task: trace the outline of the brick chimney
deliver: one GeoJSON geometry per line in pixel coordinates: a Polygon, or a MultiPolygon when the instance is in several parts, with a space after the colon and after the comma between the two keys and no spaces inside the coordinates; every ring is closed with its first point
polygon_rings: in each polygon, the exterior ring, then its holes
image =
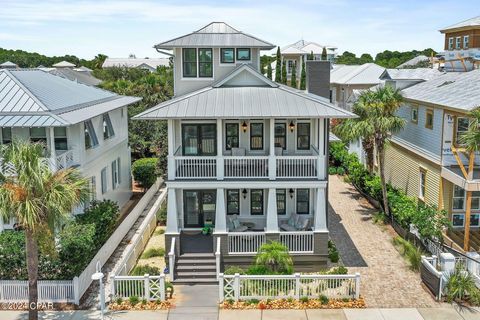
{"type": "Polygon", "coordinates": [[[307,92],[323,97],[330,100],[330,74],[331,66],[329,61],[306,60],[306,86],[307,92]]]}

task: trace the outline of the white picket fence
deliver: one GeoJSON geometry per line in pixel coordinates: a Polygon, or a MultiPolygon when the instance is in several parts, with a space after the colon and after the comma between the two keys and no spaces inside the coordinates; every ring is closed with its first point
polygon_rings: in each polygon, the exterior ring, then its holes
{"type": "Polygon", "coordinates": [[[331,299],[351,298],[358,299],[360,294],[360,273],[348,275],[304,275],[297,273],[293,275],[242,275],[238,274],[232,275],[219,274],[219,301],[229,300],[268,299],[292,298],[299,299],[302,297],[317,298],[322,294],[331,299]]]}
{"type": "MultiPolygon", "coordinates": [[[[163,183],[163,180],[159,178],[156,182],[144,195],[130,213],[117,228],[107,241],[98,251],[89,264],[80,275],[71,280],[47,280],[39,281],[38,287],[40,301],[51,302],[62,302],[79,304],[81,298],[92,283],[91,275],[96,272],[96,266],[98,261],[103,266],[145,209],[163,183]]],[[[17,301],[28,301],[28,282],[17,280],[0,280],[0,302],[17,301]]]]}
{"type": "Polygon", "coordinates": [[[112,284],[112,289],[111,293],[113,299],[119,298],[126,299],[133,297],[143,298],[149,301],[159,300],[164,301],[165,299],[165,275],[153,276],[147,274],[143,276],[111,276],[112,284]]]}

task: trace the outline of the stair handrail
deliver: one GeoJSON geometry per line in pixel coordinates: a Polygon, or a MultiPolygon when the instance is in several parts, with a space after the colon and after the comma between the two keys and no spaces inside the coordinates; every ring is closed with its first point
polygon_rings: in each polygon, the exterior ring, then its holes
{"type": "Polygon", "coordinates": [[[216,246],[216,250],[215,254],[216,260],[216,277],[217,281],[219,279],[219,275],[221,271],[220,269],[221,261],[221,238],[219,237],[217,237],[216,246]]]}
{"type": "Polygon", "coordinates": [[[174,277],[175,259],[175,244],[176,238],[174,237],[172,237],[172,239],[169,254],[168,252],[169,260],[169,271],[170,281],[174,281],[174,277]]]}

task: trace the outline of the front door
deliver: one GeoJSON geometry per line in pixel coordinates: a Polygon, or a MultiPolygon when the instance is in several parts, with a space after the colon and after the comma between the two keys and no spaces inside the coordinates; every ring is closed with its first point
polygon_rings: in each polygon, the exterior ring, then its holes
{"type": "Polygon", "coordinates": [[[182,151],[184,156],[216,156],[216,124],[182,124],[182,143],[183,149],[182,151]]]}
{"type": "Polygon", "coordinates": [[[214,225],[215,213],[216,190],[184,190],[184,227],[189,228],[203,228],[205,224],[209,224],[214,225]]]}

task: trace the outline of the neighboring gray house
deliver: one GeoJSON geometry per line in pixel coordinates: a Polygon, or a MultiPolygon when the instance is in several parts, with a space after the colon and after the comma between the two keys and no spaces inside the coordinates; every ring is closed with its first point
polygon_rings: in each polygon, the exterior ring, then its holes
{"type": "Polygon", "coordinates": [[[143,69],[148,70],[151,72],[155,71],[160,66],[169,66],[170,60],[169,58],[142,58],[144,59],[136,58],[106,58],[102,66],[102,68],[120,67],[135,68],[143,69]]]}
{"type": "MultiPolygon", "coordinates": [[[[328,159],[329,119],[334,118],[348,118],[353,114],[331,104],[327,98],[293,89],[273,82],[259,72],[260,49],[271,50],[275,45],[239,31],[223,22],[214,22],[193,33],[160,43],[156,47],[163,50],[170,49],[174,52],[175,97],[136,116],[135,120],[168,120],[168,174],[166,183],[168,188],[166,247],[175,260],[170,271],[176,282],[203,282],[216,281],[214,252],[221,258],[221,266],[235,265],[248,266],[261,245],[269,240],[279,241],[287,246],[293,258],[296,270],[317,270],[328,261],[327,245],[329,230],[327,215],[328,159]],[[205,227],[213,228],[213,236],[200,234],[205,227]],[[200,260],[203,266],[201,270],[191,264],[200,260]]],[[[323,61],[309,61],[306,68],[314,74],[321,65],[323,61]]]]}
{"type": "Polygon", "coordinates": [[[18,68],[18,65],[12,62],[8,61],[4,62],[0,64],[0,69],[14,69],[18,68]]]}
{"type": "Polygon", "coordinates": [[[427,68],[415,68],[413,69],[386,69],[380,77],[381,80],[385,81],[385,84],[391,86],[396,89],[401,90],[424,81],[430,80],[445,73],[437,69],[427,68]]]}

